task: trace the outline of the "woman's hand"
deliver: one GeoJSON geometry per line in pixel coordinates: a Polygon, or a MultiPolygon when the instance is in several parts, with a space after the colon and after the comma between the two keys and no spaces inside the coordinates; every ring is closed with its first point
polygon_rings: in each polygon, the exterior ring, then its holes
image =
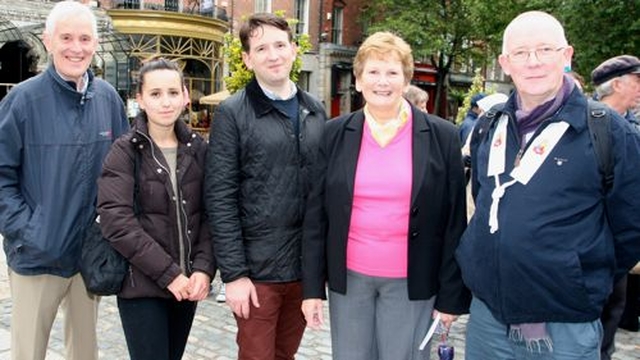
{"type": "Polygon", "coordinates": [[[167,287],[178,301],[183,301],[181,300],[189,299],[190,293],[189,278],[182,274],[179,274],[167,287]]]}
{"type": "Polygon", "coordinates": [[[323,318],[323,301],[320,299],[304,299],[301,308],[305,318],[308,327],[315,330],[319,330],[324,323],[323,318]]]}
{"type": "Polygon", "coordinates": [[[443,325],[447,330],[448,332],[453,322],[457,320],[458,316],[456,315],[443,313],[436,310],[433,310],[432,317],[435,318],[439,312],[440,318],[443,325]]]}
{"type": "Polygon", "coordinates": [[[203,300],[208,296],[210,288],[210,283],[211,281],[210,276],[202,272],[196,271],[191,276],[189,279],[189,283],[190,293],[189,300],[194,301],[199,301],[203,300]]]}

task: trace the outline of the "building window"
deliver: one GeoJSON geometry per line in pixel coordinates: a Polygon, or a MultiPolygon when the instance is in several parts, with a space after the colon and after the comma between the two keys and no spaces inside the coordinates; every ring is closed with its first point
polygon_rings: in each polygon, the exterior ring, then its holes
{"type": "Polygon", "coordinates": [[[141,4],[139,0],[125,0],[121,3],[123,3],[123,8],[128,9],[139,9],[141,8],[141,4]]]}
{"type": "Polygon", "coordinates": [[[309,30],[308,28],[309,26],[308,22],[309,16],[309,11],[308,0],[295,0],[295,17],[298,22],[296,25],[295,32],[298,34],[307,34],[309,30]]]}
{"type": "MultiPolygon", "coordinates": [[[[179,9],[179,5],[178,0],[165,0],[164,5],[166,11],[170,11],[177,12],[179,9]]],[[[195,4],[195,2],[192,2],[192,4],[190,7],[191,12],[193,12],[195,4]]]]}
{"type": "Polygon", "coordinates": [[[270,13],[271,11],[272,0],[255,0],[254,7],[255,13],[270,13]]]}
{"type": "Polygon", "coordinates": [[[310,92],[310,80],[311,72],[307,71],[301,71],[298,77],[297,85],[303,90],[308,92],[309,90],[310,92]]]}
{"type": "Polygon", "coordinates": [[[343,42],[343,7],[335,7],[333,11],[333,20],[332,39],[333,43],[341,45],[343,42]]]}

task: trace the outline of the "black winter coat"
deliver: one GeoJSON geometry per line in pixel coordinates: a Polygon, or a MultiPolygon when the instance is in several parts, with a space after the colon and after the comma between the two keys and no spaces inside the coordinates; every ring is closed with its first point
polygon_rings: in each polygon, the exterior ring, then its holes
{"type": "MultiPolygon", "coordinates": [[[[458,134],[455,127],[450,123],[435,116],[426,114],[412,106],[413,121],[412,146],[412,185],[408,227],[407,278],[409,300],[426,300],[436,295],[435,309],[448,314],[461,314],[467,312],[470,300],[470,294],[463,284],[459,267],[454,257],[454,253],[466,225],[465,182],[458,134]]],[[[354,185],[365,120],[364,111],[360,110],[326,122],[320,160],[323,165],[319,170],[317,183],[309,197],[304,227],[303,254],[303,297],[308,298],[326,298],[326,282],[332,291],[343,294],[347,293],[347,247],[354,192],[354,185]]]]}
{"type": "Polygon", "coordinates": [[[132,130],[115,141],[104,163],[102,175],[98,182],[98,211],[103,234],[111,243],[114,248],[128,259],[131,265],[119,296],[125,298],[151,297],[174,298],[167,287],[181,272],[188,276],[197,270],[213,277],[215,269],[210,235],[202,202],[202,184],[204,177],[203,169],[206,151],[206,143],[200,136],[194,133],[181,121],[176,122],[175,129],[178,138],[177,169],[178,194],[174,193],[169,172],[169,167],[161,151],[148,135],[147,121],[139,115],[132,130]],[[135,151],[139,152],[139,171],[138,178],[139,190],[138,201],[140,208],[138,217],[134,213],[134,161],[135,151]],[[178,229],[176,200],[180,203],[182,229],[178,229]],[[178,231],[182,231],[183,245],[179,240],[178,231]],[[181,270],[181,263],[185,264],[186,272],[181,270]]]}
{"type": "Polygon", "coordinates": [[[228,282],[244,277],[263,282],[286,282],[301,280],[301,241],[305,202],[317,163],[318,151],[326,116],[322,105],[302,90],[298,90],[300,132],[297,140],[293,124],[286,114],[274,106],[254,79],[246,87],[218,106],[210,131],[205,184],[205,198],[214,244],[214,252],[223,282],[228,282]]]}

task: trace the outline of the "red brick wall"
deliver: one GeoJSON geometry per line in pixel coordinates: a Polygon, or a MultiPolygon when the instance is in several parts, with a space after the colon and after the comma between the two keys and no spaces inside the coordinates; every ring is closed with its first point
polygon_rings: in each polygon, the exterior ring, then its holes
{"type": "MultiPolygon", "coordinates": [[[[227,10],[229,16],[234,18],[233,31],[236,36],[244,18],[245,18],[254,13],[254,0],[227,0],[229,3],[227,10]],[[233,11],[231,8],[233,5],[233,11]]],[[[309,31],[310,39],[313,45],[313,49],[317,50],[318,46],[319,32],[319,12],[320,0],[309,0],[309,31]]],[[[290,0],[272,0],[272,11],[284,10],[287,18],[294,18],[294,1],[290,0]]]]}
{"type": "Polygon", "coordinates": [[[321,0],[323,4],[322,15],[322,32],[327,33],[326,41],[333,42],[332,35],[333,21],[333,17],[329,20],[326,18],[328,13],[333,15],[334,4],[336,3],[340,6],[343,4],[343,24],[342,45],[349,46],[358,46],[362,39],[362,26],[360,22],[360,16],[361,8],[365,5],[365,0],[350,0],[345,4],[332,0],[321,0]]]}
{"type": "Polygon", "coordinates": [[[344,8],[343,21],[343,45],[350,46],[358,46],[362,41],[362,26],[360,22],[360,14],[362,6],[365,4],[365,0],[350,0],[344,8]]]}

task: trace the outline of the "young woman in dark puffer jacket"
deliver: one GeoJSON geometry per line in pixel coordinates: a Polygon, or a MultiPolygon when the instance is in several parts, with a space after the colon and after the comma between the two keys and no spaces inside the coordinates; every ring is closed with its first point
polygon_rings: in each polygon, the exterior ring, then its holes
{"type": "Polygon", "coordinates": [[[183,76],[177,65],[164,59],[156,59],[141,67],[136,98],[142,111],[136,118],[131,131],[117,140],[105,160],[102,176],[99,180],[98,209],[103,234],[117,251],[128,259],[130,268],[117,299],[121,319],[131,360],[176,360],[182,357],[193,320],[197,302],[206,298],[215,269],[211,242],[201,198],[206,143],[200,136],[192,132],[184,122],[178,120],[184,108],[186,95],[183,84],[183,76]],[[134,197],[134,188],[137,181],[138,191],[134,197]]]}

